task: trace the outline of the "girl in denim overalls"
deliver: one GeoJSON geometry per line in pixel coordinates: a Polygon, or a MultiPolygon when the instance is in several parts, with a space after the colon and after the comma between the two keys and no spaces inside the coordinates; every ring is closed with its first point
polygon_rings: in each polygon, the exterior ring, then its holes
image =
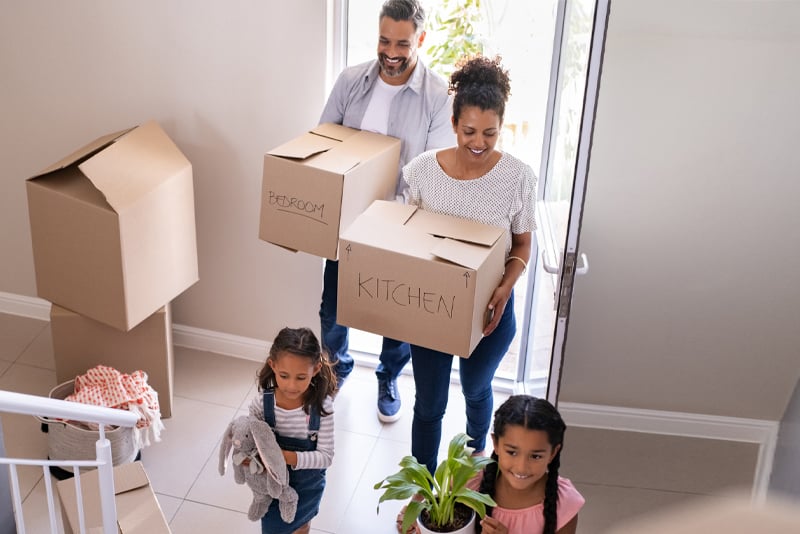
{"type": "Polygon", "coordinates": [[[283,522],[279,511],[277,500],[273,501],[262,520],[262,534],[302,534],[310,532],[310,520],[317,515],[325,484],[325,470],[330,466],[334,453],[333,395],[336,389],[336,379],[332,367],[313,332],[307,328],[283,328],[273,342],[266,363],[258,373],[259,395],[251,402],[250,413],[265,420],[272,428],[289,470],[290,485],[298,492],[298,504],[294,520],[290,523],[283,522]]]}

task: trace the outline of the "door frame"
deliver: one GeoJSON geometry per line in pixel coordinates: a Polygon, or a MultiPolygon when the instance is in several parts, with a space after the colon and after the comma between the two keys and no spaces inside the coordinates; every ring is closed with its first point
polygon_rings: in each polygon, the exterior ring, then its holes
{"type": "Polygon", "coordinates": [[[580,269],[587,269],[588,265],[579,266],[579,245],[586,186],[589,172],[595,120],[599,94],[602,66],[611,0],[596,0],[595,10],[585,89],[580,131],[575,167],[574,180],[566,241],[560,265],[559,289],[556,304],[557,312],[546,397],[552,404],[557,405],[559,391],[564,362],[564,351],[569,322],[569,312],[573,294],[574,280],[580,269]]]}

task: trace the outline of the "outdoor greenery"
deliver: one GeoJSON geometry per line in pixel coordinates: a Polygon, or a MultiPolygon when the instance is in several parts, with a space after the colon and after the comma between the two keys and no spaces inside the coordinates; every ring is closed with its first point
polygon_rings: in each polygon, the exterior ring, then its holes
{"type": "Polygon", "coordinates": [[[447,79],[454,70],[457,63],[462,57],[475,55],[483,52],[484,46],[478,27],[482,20],[481,0],[443,0],[434,7],[429,19],[432,33],[437,34],[438,42],[427,49],[426,53],[429,59],[429,66],[447,79]]]}

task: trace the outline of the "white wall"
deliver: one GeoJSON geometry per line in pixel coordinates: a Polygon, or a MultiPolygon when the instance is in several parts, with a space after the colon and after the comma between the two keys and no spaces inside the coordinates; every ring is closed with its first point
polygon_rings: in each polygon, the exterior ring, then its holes
{"type": "Polygon", "coordinates": [[[0,229],[0,292],[36,296],[24,179],[96,137],[156,118],[194,165],[200,281],[174,302],[174,322],[204,329],[269,341],[281,326],[304,324],[318,329],[318,309],[321,286],[321,261],[316,257],[289,253],[257,239],[262,160],[265,151],[315,125],[325,100],[326,1],[228,0],[224,2],[197,2],[189,0],[114,2],[95,0],[67,1],[4,2],[0,24],[0,229]]]}
{"type": "Polygon", "coordinates": [[[800,106],[798,102],[800,42],[800,2],[688,0],[613,0],[611,10],[580,245],[591,261],[589,274],[577,278],[567,340],[560,400],[635,408],[780,420],[800,372],[800,249],[800,149],[800,106]]]}

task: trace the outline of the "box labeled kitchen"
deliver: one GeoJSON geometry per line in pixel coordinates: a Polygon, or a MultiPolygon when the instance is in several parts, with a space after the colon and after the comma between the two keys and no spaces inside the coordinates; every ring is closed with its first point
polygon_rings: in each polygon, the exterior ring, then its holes
{"type": "Polygon", "coordinates": [[[430,212],[415,207],[394,202],[376,201],[343,233],[340,240],[337,321],[341,324],[467,358],[480,340],[486,320],[486,307],[504,272],[505,234],[503,229],[476,222],[430,212]]]}

